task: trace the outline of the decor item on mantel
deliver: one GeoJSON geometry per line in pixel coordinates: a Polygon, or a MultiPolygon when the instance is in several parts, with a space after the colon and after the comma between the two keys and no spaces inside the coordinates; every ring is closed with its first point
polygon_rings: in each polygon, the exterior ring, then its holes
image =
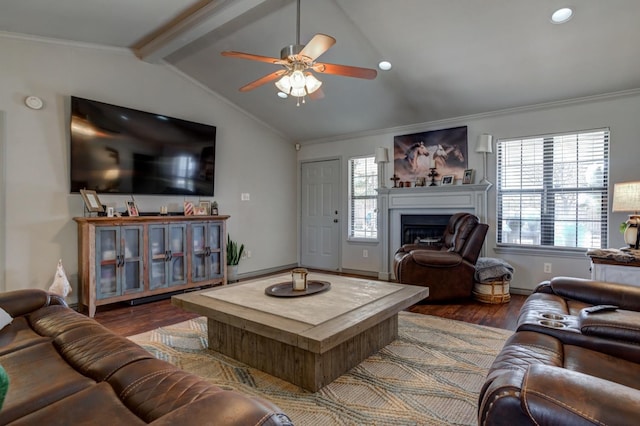
{"type": "Polygon", "coordinates": [[[492,135],[488,134],[481,134],[478,138],[478,142],[476,148],[476,152],[483,154],[483,178],[480,183],[483,184],[491,184],[487,179],[487,154],[492,153],[492,135]]]}
{"type": "Polygon", "coordinates": [[[629,216],[627,221],[622,224],[621,229],[623,233],[625,242],[628,244],[630,249],[639,250],[640,233],[638,231],[640,224],[640,215],[637,214],[640,210],[640,180],[633,182],[615,183],[612,206],[612,212],[635,212],[629,216]]]}
{"type": "Polygon", "coordinates": [[[439,173],[439,175],[454,175],[456,179],[462,180],[464,171],[467,167],[467,126],[403,135],[394,137],[394,174],[402,181],[414,182],[417,177],[426,176],[433,178],[432,173],[439,173]]]}

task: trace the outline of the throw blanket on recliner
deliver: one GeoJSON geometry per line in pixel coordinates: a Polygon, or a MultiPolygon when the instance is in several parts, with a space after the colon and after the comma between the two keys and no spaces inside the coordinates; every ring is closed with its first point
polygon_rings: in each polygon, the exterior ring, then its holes
{"type": "Polygon", "coordinates": [[[496,258],[479,257],[475,266],[475,278],[476,282],[484,283],[494,281],[500,279],[511,280],[513,276],[514,268],[504,260],[496,258]]]}

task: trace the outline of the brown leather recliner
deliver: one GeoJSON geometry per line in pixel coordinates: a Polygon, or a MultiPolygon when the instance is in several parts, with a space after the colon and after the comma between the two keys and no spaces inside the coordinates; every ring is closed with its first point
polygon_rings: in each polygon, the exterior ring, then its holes
{"type": "Polygon", "coordinates": [[[429,294],[428,301],[437,301],[467,297],[471,296],[474,282],[475,264],[479,256],[489,225],[480,223],[477,217],[468,213],[456,213],[451,217],[443,235],[441,246],[431,246],[416,244],[405,244],[395,253],[394,262],[394,270],[397,281],[401,283],[429,287],[429,294]]]}

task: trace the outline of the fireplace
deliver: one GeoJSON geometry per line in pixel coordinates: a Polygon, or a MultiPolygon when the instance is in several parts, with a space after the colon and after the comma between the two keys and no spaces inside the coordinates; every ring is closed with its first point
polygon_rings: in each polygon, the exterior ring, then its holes
{"type": "Polygon", "coordinates": [[[439,245],[441,241],[442,236],[451,216],[447,214],[403,214],[400,216],[401,234],[401,244],[414,244],[439,245]]]}
{"type": "Polygon", "coordinates": [[[378,188],[378,205],[379,211],[378,215],[380,227],[378,231],[381,239],[381,262],[378,278],[382,280],[393,279],[392,268],[394,254],[405,241],[405,232],[407,240],[413,243],[416,239],[424,244],[433,243],[433,239],[441,237],[451,215],[460,212],[472,213],[479,218],[480,222],[487,223],[487,192],[492,184],[467,184],[465,185],[448,185],[432,187],[397,188],[378,188]],[[406,232],[402,229],[402,216],[424,216],[432,218],[439,217],[442,222],[436,230],[437,224],[426,223],[428,229],[433,224],[434,229],[428,230],[421,229],[425,223],[415,222],[409,225],[413,229],[406,232]]]}

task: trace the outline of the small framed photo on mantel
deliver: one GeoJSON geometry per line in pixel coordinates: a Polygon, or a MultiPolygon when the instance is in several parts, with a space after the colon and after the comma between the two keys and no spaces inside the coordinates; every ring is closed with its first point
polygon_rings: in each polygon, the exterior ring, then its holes
{"type": "Polygon", "coordinates": [[[474,169],[467,169],[464,171],[462,183],[465,184],[473,184],[475,175],[474,169]]]}
{"type": "Polygon", "coordinates": [[[442,177],[441,185],[453,185],[454,181],[454,175],[446,175],[442,177]]]}

